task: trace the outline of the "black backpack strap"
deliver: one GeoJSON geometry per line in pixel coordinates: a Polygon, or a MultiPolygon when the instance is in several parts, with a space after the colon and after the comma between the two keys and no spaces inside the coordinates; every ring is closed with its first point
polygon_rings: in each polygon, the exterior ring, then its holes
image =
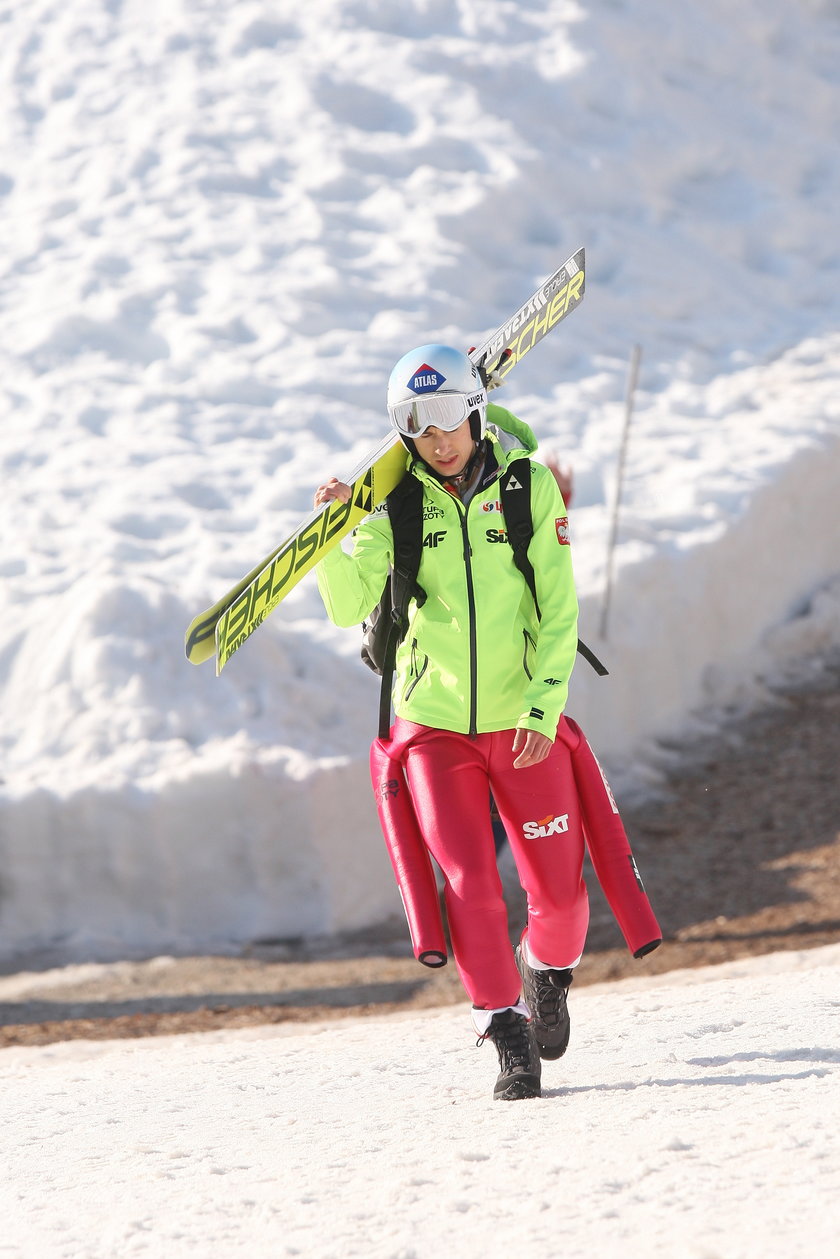
{"type": "Polygon", "coordinates": [[[385,740],[389,738],[391,702],[390,690],[394,670],[396,650],[398,643],[397,625],[392,615],[393,599],[391,578],[389,574],[380,603],[380,616],[387,618],[381,667],[377,670],[381,678],[378,726],[378,738],[385,740]]]}
{"type": "MultiPolygon", "coordinates": [[[[538,619],[541,615],[536,590],[536,583],[533,567],[528,556],[528,548],[533,535],[533,519],[531,509],[531,463],[526,457],[511,461],[500,481],[500,488],[506,529],[516,565],[522,574],[532,594],[538,619]]],[[[588,646],[578,639],[577,651],[586,660],[599,676],[608,676],[608,670],[588,646]]]]}
{"type": "Polygon", "coordinates": [[[386,740],[390,734],[391,694],[397,649],[407,630],[409,603],[413,597],[421,606],[427,597],[417,581],[422,551],[423,506],[423,485],[413,476],[407,475],[387,497],[386,503],[393,536],[393,565],[385,593],[390,590],[390,610],[389,625],[381,674],[379,714],[379,737],[386,740]]]}
{"type": "Polygon", "coordinates": [[[578,638],[577,651],[590,665],[599,676],[608,676],[609,672],[607,668],[585,643],[578,638]]]}
{"type": "Polygon", "coordinates": [[[513,551],[514,562],[522,574],[532,594],[539,619],[541,615],[537,597],[534,571],[528,555],[528,550],[533,534],[533,521],[531,509],[531,465],[527,457],[511,461],[500,480],[500,487],[506,533],[513,551]]]}
{"type": "Polygon", "coordinates": [[[402,634],[406,631],[408,603],[414,597],[421,606],[427,596],[417,582],[422,550],[423,508],[423,487],[421,482],[412,475],[407,475],[385,500],[392,529],[394,553],[391,582],[392,592],[392,618],[402,622],[402,634]]]}

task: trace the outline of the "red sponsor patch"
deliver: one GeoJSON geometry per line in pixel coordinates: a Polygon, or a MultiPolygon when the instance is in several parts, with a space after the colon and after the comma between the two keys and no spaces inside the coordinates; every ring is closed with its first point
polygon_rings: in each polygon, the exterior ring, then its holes
{"type": "Polygon", "coordinates": [[[562,517],[555,520],[558,542],[563,545],[569,545],[570,541],[569,522],[568,517],[562,517]]]}

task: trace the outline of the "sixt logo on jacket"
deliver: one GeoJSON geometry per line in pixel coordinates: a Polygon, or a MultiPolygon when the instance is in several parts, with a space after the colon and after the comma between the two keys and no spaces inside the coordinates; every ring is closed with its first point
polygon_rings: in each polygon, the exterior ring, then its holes
{"type": "Polygon", "coordinates": [[[438,390],[444,384],[447,379],[440,373],[425,363],[417,369],[412,377],[407,383],[407,387],[417,394],[421,394],[438,390]]]}

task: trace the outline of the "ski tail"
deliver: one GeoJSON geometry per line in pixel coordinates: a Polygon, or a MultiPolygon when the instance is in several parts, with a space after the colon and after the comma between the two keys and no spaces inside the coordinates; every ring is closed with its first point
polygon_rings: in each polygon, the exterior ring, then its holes
{"type": "Polygon", "coordinates": [[[350,475],[351,497],[348,505],[336,500],[314,511],[280,544],[211,607],[194,618],[186,631],[185,652],[190,663],[199,664],[216,655],[218,673],[233,653],[324,554],[371,512],[404,475],[407,453],[394,432],[390,433],[350,475]]]}
{"type": "Polygon", "coordinates": [[[286,542],[252,580],[221,613],[215,625],[215,646],[218,675],[230,658],[262,622],[324,555],[374,510],[403,477],[406,469],[406,452],[395,433],[390,435],[384,453],[371,464],[366,463],[350,479],[351,494],[347,504],[335,499],[318,509],[286,542]]]}

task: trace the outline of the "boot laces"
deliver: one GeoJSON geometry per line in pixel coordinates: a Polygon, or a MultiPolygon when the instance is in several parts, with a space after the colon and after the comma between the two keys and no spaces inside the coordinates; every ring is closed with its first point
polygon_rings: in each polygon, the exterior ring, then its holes
{"type": "Polygon", "coordinates": [[[534,985],[536,1003],[540,1021],[546,1025],[559,1024],[565,1011],[568,985],[567,978],[569,972],[555,971],[532,971],[532,981],[534,985]]]}
{"type": "Polygon", "coordinates": [[[485,1033],[478,1037],[476,1044],[481,1045],[489,1038],[496,1046],[503,1072],[507,1073],[520,1068],[527,1070],[531,1067],[531,1050],[528,1031],[528,1024],[523,1016],[515,1015],[511,1018],[497,1017],[485,1033]]]}

